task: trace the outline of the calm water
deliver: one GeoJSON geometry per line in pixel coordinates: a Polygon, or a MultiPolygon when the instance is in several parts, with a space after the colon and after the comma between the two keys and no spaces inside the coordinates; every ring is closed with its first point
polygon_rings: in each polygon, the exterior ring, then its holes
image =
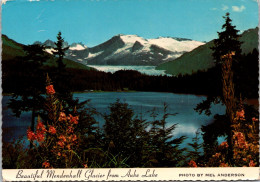
{"type": "MultiPolygon", "coordinates": [[[[203,96],[180,94],[167,93],[149,92],[101,92],[99,93],[75,93],[74,97],[79,99],[80,101],[91,100],[88,107],[92,107],[96,108],[98,112],[103,113],[109,113],[109,109],[108,106],[113,103],[118,99],[129,104],[136,114],[142,113],[143,117],[148,120],[154,120],[150,116],[151,112],[154,108],[158,115],[157,118],[158,119],[162,118],[163,112],[163,104],[166,103],[168,104],[168,112],[173,114],[177,113],[176,115],[168,117],[167,121],[169,125],[173,124],[178,123],[178,127],[176,128],[173,134],[176,136],[180,136],[184,135],[188,137],[184,144],[190,142],[191,142],[191,138],[195,136],[195,132],[203,125],[209,124],[212,120],[214,114],[223,114],[225,110],[225,107],[219,104],[212,107],[213,115],[209,116],[198,114],[194,109],[198,103],[199,103],[206,98],[203,96]]],[[[6,106],[11,96],[4,96],[2,101],[3,107],[3,137],[4,141],[9,141],[20,136],[26,135],[26,131],[30,123],[30,113],[23,113],[20,118],[12,117],[12,111],[6,106]]],[[[100,116],[96,116],[96,118],[99,122],[99,126],[102,127],[104,123],[104,119],[100,116]]]]}

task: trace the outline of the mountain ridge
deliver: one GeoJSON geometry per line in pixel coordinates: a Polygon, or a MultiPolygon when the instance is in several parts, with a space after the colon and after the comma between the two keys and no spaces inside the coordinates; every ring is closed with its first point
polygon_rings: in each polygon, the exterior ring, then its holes
{"type": "MultiPolygon", "coordinates": [[[[10,38],[6,35],[2,34],[2,60],[3,62],[15,60],[17,56],[18,57],[24,57],[25,55],[23,48],[25,45],[22,44],[17,42],[10,38]]],[[[88,70],[93,68],[88,67],[85,65],[81,63],[77,63],[77,62],[64,58],[63,60],[66,65],[67,68],[83,69],[87,69],[88,70]]],[[[58,59],[51,55],[47,62],[43,65],[53,67],[57,66],[56,59],[58,59]]]]}
{"type": "MultiPolygon", "coordinates": [[[[119,34],[114,36],[108,40],[100,44],[93,47],[89,47],[82,44],[74,43],[72,44],[77,45],[78,49],[74,49],[70,48],[67,52],[66,57],[75,61],[83,62],[87,64],[94,65],[158,65],[165,62],[175,59],[183,54],[183,53],[188,52],[201,45],[205,44],[205,43],[185,38],[160,37],[155,39],[146,39],[137,35],[131,35],[119,34]]],[[[48,52],[51,53],[51,49],[47,49],[48,52]]]]}

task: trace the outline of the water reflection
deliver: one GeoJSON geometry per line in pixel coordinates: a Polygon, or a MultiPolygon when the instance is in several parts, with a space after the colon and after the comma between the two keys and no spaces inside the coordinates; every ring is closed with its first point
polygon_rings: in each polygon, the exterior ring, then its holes
{"type": "MultiPolygon", "coordinates": [[[[194,109],[198,103],[205,99],[205,96],[201,96],[181,94],[166,93],[150,92],[104,92],[96,93],[75,93],[74,97],[79,99],[81,101],[92,99],[88,106],[96,108],[98,112],[105,114],[105,113],[109,113],[109,105],[119,99],[128,103],[133,110],[136,114],[136,116],[142,114],[142,117],[148,121],[152,121],[151,115],[151,111],[154,109],[158,116],[154,119],[161,119],[163,115],[164,102],[168,104],[168,112],[172,114],[177,113],[176,115],[171,115],[167,118],[168,126],[173,124],[178,123],[177,128],[175,129],[173,134],[177,137],[184,135],[188,137],[185,141],[183,145],[184,146],[191,141],[192,137],[194,137],[197,129],[204,125],[210,124],[213,120],[214,114],[224,114],[225,110],[224,106],[220,104],[214,105],[212,108],[212,116],[207,116],[203,114],[198,114],[194,109]]],[[[9,141],[20,136],[25,136],[28,126],[30,126],[30,122],[31,112],[23,112],[20,118],[14,117],[12,111],[6,106],[11,96],[4,96],[2,101],[3,107],[2,113],[3,119],[3,141],[9,141]]],[[[101,115],[95,117],[98,122],[101,128],[104,124],[104,120],[101,115]]]]}

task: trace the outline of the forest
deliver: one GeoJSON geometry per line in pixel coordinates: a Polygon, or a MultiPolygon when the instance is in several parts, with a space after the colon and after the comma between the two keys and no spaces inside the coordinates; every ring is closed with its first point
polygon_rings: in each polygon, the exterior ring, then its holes
{"type": "Polygon", "coordinates": [[[3,169],[22,168],[99,168],[122,167],[226,167],[259,166],[259,129],[258,110],[246,103],[246,99],[258,99],[258,58],[259,52],[255,49],[249,54],[242,54],[240,46],[238,31],[227,13],[224,17],[225,21],[222,32],[218,32],[218,39],[214,39],[213,55],[216,66],[207,70],[196,72],[190,75],[166,76],[151,76],[130,70],[121,70],[112,74],[90,69],[67,68],[64,59],[65,52],[67,48],[62,46],[64,39],[59,31],[54,52],[55,59],[44,51],[44,46],[34,44],[22,47],[26,56],[18,56],[10,60],[2,62],[2,82],[3,94],[11,94],[12,98],[8,105],[18,118],[23,111],[31,112],[31,124],[25,133],[30,144],[26,149],[22,139],[16,139],[12,142],[3,142],[3,169]],[[80,102],[72,97],[74,92],[82,92],[91,90],[96,91],[151,91],[204,95],[208,98],[193,108],[200,113],[211,114],[210,108],[213,103],[223,103],[226,108],[226,115],[215,115],[214,122],[208,125],[202,126],[203,144],[199,143],[198,132],[189,145],[193,149],[181,148],[181,144],[186,138],[185,136],[177,137],[172,135],[178,124],[167,126],[167,119],[170,114],[166,102],[162,118],[156,119],[151,116],[151,120],[145,120],[141,117],[137,117],[129,104],[120,100],[110,104],[109,108],[110,112],[104,115],[105,124],[103,129],[98,127],[94,115],[99,114],[95,109],[85,106],[90,101],[80,102]],[[45,64],[49,58],[56,62],[56,67],[45,64]],[[220,136],[225,136],[227,140],[219,144],[216,139],[220,136]]]}

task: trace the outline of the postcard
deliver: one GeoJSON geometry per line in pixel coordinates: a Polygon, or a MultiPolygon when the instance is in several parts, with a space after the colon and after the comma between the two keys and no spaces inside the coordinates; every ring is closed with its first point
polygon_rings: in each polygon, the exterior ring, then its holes
{"type": "Polygon", "coordinates": [[[259,41],[258,31],[259,13],[257,0],[2,0],[1,32],[2,36],[2,175],[3,181],[156,181],[182,180],[199,181],[208,180],[259,180],[259,79],[259,41]]]}

